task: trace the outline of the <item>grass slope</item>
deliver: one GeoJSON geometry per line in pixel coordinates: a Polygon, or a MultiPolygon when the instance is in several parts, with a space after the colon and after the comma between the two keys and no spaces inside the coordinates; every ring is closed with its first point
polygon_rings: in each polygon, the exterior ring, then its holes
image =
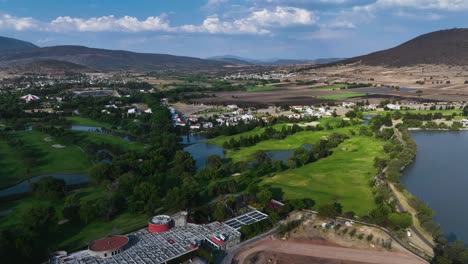
{"type": "Polygon", "coordinates": [[[343,206],[344,212],[348,211],[352,211],[361,216],[365,215],[375,206],[369,181],[377,172],[373,165],[375,156],[384,156],[383,149],[383,142],[379,141],[374,138],[356,136],[344,142],[337,148],[331,156],[300,168],[288,170],[280,173],[270,178],[266,178],[262,183],[272,187],[281,189],[284,194],[284,199],[307,198],[311,198],[315,200],[318,206],[333,202],[336,198],[343,206]]]}
{"type": "Polygon", "coordinates": [[[337,90],[342,88],[346,88],[348,86],[344,84],[336,84],[334,85],[323,86],[317,87],[312,87],[309,89],[316,90],[321,90],[319,91],[326,90],[337,90]]]}
{"type": "Polygon", "coordinates": [[[254,153],[260,150],[266,151],[271,150],[285,150],[297,148],[304,144],[314,144],[318,142],[323,137],[331,134],[335,132],[337,133],[348,134],[349,130],[357,131],[360,126],[351,126],[353,127],[338,128],[338,129],[319,131],[305,131],[297,133],[286,138],[281,140],[268,140],[260,142],[254,146],[243,148],[235,151],[231,150],[227,150],[227,157],[231,158],[235,161],[245,161],[252,160],[254,153]]]}
{"type": "Polygon", "coordinates": [[[110,129],[111,127],[111,125],[109,124],[93,120],[93,119],[77,116],[74,116],[70,117],[66,117],[67,120],[72,121],[73,125],[86,126],[100,127],[110,129]]]}
{"type": "MultiPolygon", "coordinates": [[[[248,137],[257,135],[261,135],[264,132],[265,128],[257,127],[250,131],[230,136],[218,136],[218,137],[207,140],[207,143],[213,144],[222,147],[224,143],[232,139],[238,140],[241,137],[248,137]]],[[[281,130],[283,126],[288,126],[285,124],[278,124],[273,126],[273,128],[277,130],[281,130]]]]}
{"type": "Polygon", "coordinates": [[[28,131],[26,132],[18,132],[16,135],[25,141],[30,146],[39,150],[41,155],[40,165],[34,168],[34,170],[30,172],[31,175],[58,172],[85,172],[91,166],[91,162],[87,158],[80,148],[76,146],[66,146],[65,148],[59,149],[51,146],[58,143],[54,141],[50,142],[43,141],[50,135],[36,131],[28,131]]]}
{"type": "Polygon", "coordinates": [[[23,165],[19,156],[17,152],[12,148],[4,141],[0,139],[0,189],[5,188],[14,184],[20,181],[26,177],[27,173],[25,166],[23,165]]]}

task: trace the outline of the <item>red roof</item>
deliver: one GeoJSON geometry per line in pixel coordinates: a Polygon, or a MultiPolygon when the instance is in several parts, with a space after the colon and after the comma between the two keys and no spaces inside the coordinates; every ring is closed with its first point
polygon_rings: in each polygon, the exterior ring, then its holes
{"type": "Polygon", "coordinates": [[[224,243],[224,241],[222,240],[220,240],[215,237],[211,237],[211,241],[212,241],[218,245],[220,245],[224,243]]]}
{"type": "Polygon", "coordinates": [[[93,251],[110,251],[116,249],[118,249],[124,246],[129,242],[129,238],[125,236],[111,236],[113,237],[108,237],[96,240],[90,244],[89,249],[93,251]]]}

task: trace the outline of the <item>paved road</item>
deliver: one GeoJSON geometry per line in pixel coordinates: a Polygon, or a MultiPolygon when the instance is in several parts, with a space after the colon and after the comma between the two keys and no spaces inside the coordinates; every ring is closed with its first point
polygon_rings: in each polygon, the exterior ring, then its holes
{"type": "Polygon", "coordinates": [[[222,261],[221,264],[231,264],[234,257],[239,251],[239,250],[260,240],[275,234],[278,232],[276,226],[275,228],[269,231],[258,236],[243,242],[232,248],[226,251],[227,254],[222,261]]]}
{"type": "Polygon", "coordinates": [[[426,263],[410,253],[402,252],[374,251],[323,245],[311,243],[307,243],[287,241],[265,239],[258,242],[253,246],[243,251],[235,258],[242,264],[248,256],[256,252],[267,251],[271,251],[277,253],[296,255],[310,257],[314,257],[328,259],[343,260],[361,263],[378,264],[421,264],[426,263]]]}
{"type": "MultiPolygon", "coordinates": [[[[413,226],[411,226],[412,235],[415,236],[417,236],[419,240],[423,242],[427,247],[432,249],[433,247],[433,243],[430,242],[425,236],[420,233],[418,229],[417,229],[413,226]]],[[[393,188],[390,186],[389,185],[389,189],[396,203],[397,207],[400,212],[404,212],[406,211],[404,207],[398,197],[394,192],[393,188]]],[[[433,252],[427,252],[425,253],[432,257],[433,253],[433,252]]]]}

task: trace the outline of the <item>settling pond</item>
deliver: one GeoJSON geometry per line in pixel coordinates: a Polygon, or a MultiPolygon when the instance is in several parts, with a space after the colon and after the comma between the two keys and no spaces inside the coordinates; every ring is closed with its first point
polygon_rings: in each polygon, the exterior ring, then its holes
{"type": "Polygon", "coordinates": [[[409,191],[421,200],[429,205],[435,212],[435,221],[439,223],[445,232],[449,239],[457,238],[468,244],[468,212],[467,208],[468,194],[468,172],[466,167],[468,156],[468,131],[450,132],[452,131],[413,131],[412,135],[418,147],[415,162],[406,169],[402,178],[403,183],[409,191]]]}

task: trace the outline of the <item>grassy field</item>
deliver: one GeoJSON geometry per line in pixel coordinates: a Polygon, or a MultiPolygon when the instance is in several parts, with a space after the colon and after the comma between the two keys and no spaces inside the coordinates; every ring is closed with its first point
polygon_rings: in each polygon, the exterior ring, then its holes
{"type": "Polygon", "coordinates": [[[72,121],[73,125],[86,126],[98,127],[110,129],[111,127],[111,125],[109,124],[93,120],[93,119],[77,116],[74,116],[70,117],[66,117],[67,120],[72,121]]]}
{"type": "Polygon", "coordinates": [[[0,139],[0,189],[7,187],[16,183],[23,179],[27,176],[27,172],[25,167],[22,163],[18,153],[4,141],[0,139]]]}
{"type": "MultiPolygon", "coordinates": [[[[262,134],[266,128],[262,128],[258,127],[250,131],[243,133],[230,136],[218,136],[218,137],[207,140],[207,143],[213,144],[222,147],[224,143],[232,139],[238,140],[241,137],[248,137],[262,134]]],[[[286,126],[286,124],[278,124],[273,126],[273,128],[277,130],[281,130],[283,126],[286,126]]]]}
{"type": "Polygon", "coordinates": [[[270,178],[264,179],[263,184],[282,190],[284,199],[305,198],[311,198],[315,200],[318,206],[333,202],[336,198],[343,206],[343,212],[352,211],[361,216],[365,215],[375,206],[369,181],[377,172],[373,165],[375,156],[384,156],[383,149],[383,142],[377,140],[373,138],[356,136],[346,141],[336,148],[333,154],[326,158],[297,169],[288,170],[280,173],[270,178]]]}
{"type": "Polygon", "coordinates": [[[59,172],[65,172],[69,173],[74,172],[86,172],[91,165],[91,163],[81,149],[76,146],[67,146],[64,148],[55,148],[51,146],[58,143],[54,141],[47,143],[44,139],[50,136],[49,135],[36,131],[29,131],[25,132],[18,132],[17,136],[26,142],[28,146],[30,146],[39,150],[41,154],[40,164],[29,173],[33,175],[39,174],[59,172]]]}
{"type": "Polygon", "coordinates": [[[297,133],[286,138],[281,140],[268,140],[260,142],[255,145],[250,147],[242,148],[236,151],[230,150],[227,151],[227,157],[231,158],[235,161],[245,161],[252,160],[254,153],[260,150],[266,151],[271,150],[285,150],[297,148],[304,144],[314,144],[318,142],[323,137],[335,132],[345,134],[349,134],[349,130],[357,131],[360,126],[354,126],[352,127],[338,128],[338,129],[319,131],[305,131],[297,133]]]}
{"type": "Polygon", "coordinates": [[[333,85],[324,86],[316,87],[312,87],[309,89],[316,90],[335,90],[345,88],[348,86],[344,84],[335,84],[333,85]]]}
{"type": "Polygon", "coordinates": [[[268,86],[252,86],[247,88],[246,91],[251,92],[258,92],[271,91],[280,90],[281,88],[282,87],[268,86]]]}
{"type": "Polygon", "coordinates": [[[364,96],[367,94],[363,93],[355,92],[353,93],[349,93],[337,94],[325,95],[319,96],[316,98],[325,99],[342,99],[356,97],[364,96]]]}
{"type": "MultiPolygon", "coordinates": [[[[49,173],[80,173],[87,172],[92,164],[88,159],[86,155],[80,147],[75,145],[69,145],[64,148],[55,148],[51,145],[60,144],[47,134],[35,130],[33,131],[16,132],[16,136],[26,142],[27,146],[37,150],[39,159],[38,165],[27,171],[15,149],[8,146],[4,141],[0,141],[0,188],[4,188],[12,185],[31,176],[49,173]],[[52,141],[44,141],[48,137],[52,141]]],[[[77,131],[72,132],[78,136],[81,140],[79,144],[82,147],[89,143],[105,143],[120,146],[122,150],[143,151],[145,145],[135,142],[127,141],[115,136],[96,133],[77,131]]]]}

